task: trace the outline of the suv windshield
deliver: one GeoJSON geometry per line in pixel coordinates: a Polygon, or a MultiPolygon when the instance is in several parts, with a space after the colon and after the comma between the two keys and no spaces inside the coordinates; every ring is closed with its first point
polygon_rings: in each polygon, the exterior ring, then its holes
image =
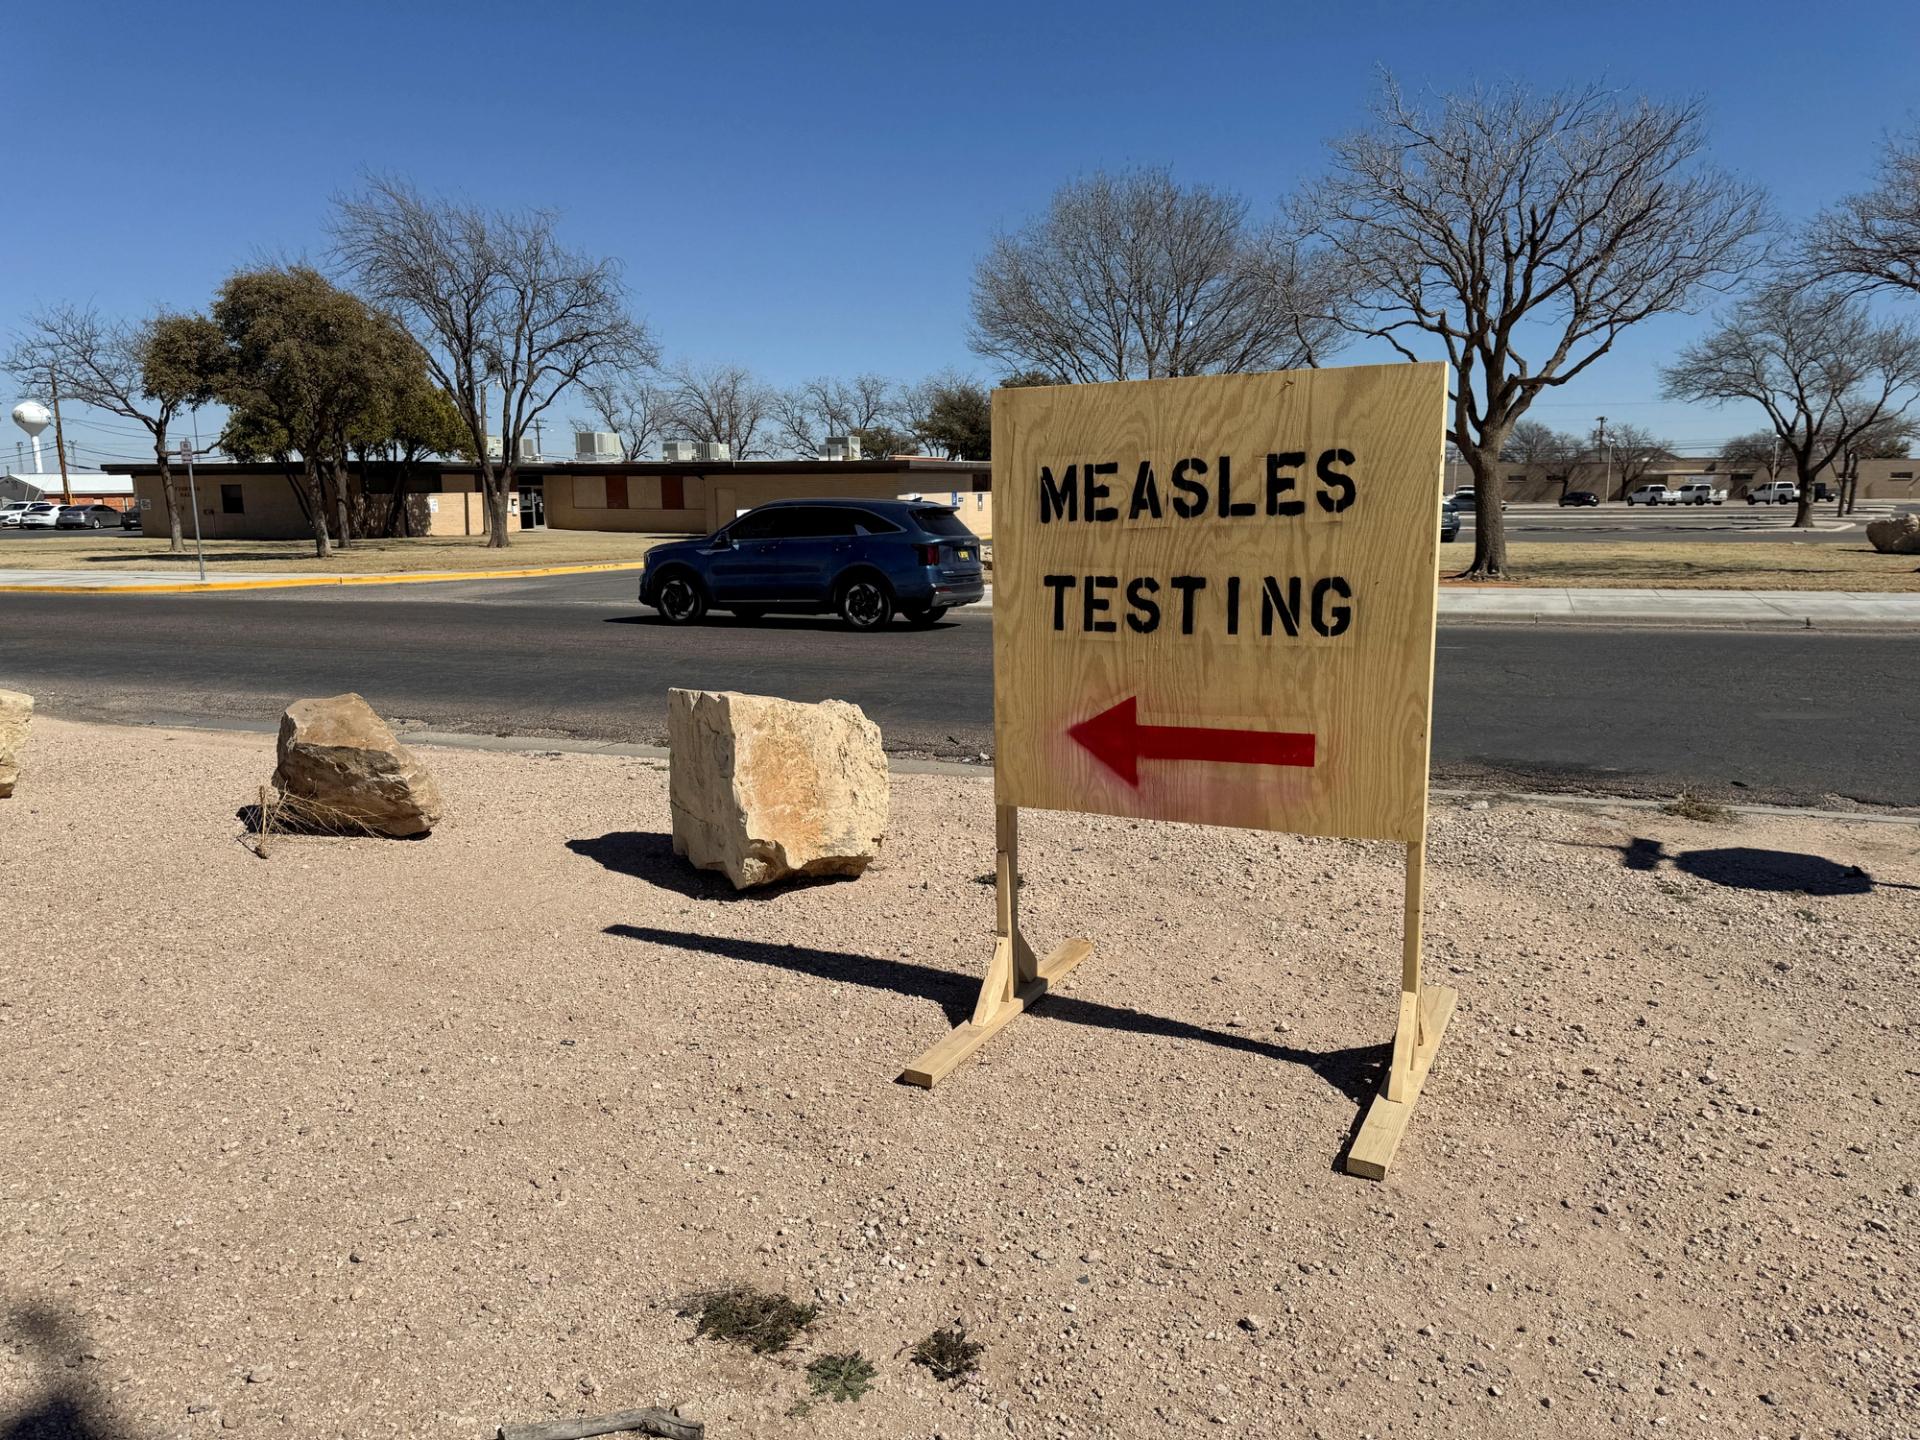
{"type": "Polygon", "coordinates": [[[973,538],[973,534],[953,509],[928,507],[911,511],[912,518],[925,533],[956,538],[973,538]]]}

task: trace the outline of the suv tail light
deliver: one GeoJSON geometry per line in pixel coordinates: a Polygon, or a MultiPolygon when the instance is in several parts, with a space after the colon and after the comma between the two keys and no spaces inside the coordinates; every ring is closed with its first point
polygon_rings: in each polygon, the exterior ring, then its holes
{"type": "Polygon", "coordinates": [[[937,544],[919,544],[914,547],[922,564],[929,566],[939,565],[941,547],[937,544]]]}

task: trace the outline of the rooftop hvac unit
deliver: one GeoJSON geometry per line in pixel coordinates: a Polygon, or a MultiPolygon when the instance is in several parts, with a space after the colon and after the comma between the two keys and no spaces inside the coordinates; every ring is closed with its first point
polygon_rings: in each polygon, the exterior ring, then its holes
{"type": "Polygon", "coordinates": [[[486,440],[486,457],[490,460],[499,460],[504,458],[503,440],[497,435],[487,435],[486,440]]]}
{"type": "Polygon", "coordinates": [[[517,452],[519,462],[538,461],[541,457],[537,440],[526,437],[522,437],[518,443],[517,452]]]}
{"type": "Polygon", "coordinates": [[[681,439],[662,441],[662,458],[667,463],[684,463],[694,461],[698,456],[698,447],[694,441],[681,439]]]}
{"type": "Polygon", "coordinates": [[[721,462],[730,460],[730,444],[723,442],[713,442],[703,441],[697,443],[695,459],[705,462],[721,462]]]}
{"type": "Polygon", "coordinates": [[[856,461],[862,459],[862,443],[860,437],[856,436],[827,436],[824,443],[824,458],[833,461],[856,461]]]}
{"type": "Polygon", "coordinates": [[[619,460],[623,458],[623,449],[618,434],[610,432],[575,432],[576,459],[582,461],[619,460]]]}

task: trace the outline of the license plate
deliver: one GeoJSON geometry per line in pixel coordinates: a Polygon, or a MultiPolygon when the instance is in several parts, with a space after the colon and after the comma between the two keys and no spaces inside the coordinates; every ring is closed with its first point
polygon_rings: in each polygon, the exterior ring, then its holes
{"type": "Polygon", "coordinates": [[[974,559],[973,551],[965,548],[956,549],[956,558],[963,561],[974,559]]]}

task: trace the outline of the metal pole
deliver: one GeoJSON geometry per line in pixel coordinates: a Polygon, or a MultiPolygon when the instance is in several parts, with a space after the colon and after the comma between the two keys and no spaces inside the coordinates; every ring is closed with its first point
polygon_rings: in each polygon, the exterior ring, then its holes
{"type": "Polygon", "coordinates": [[[204,584],[207,580],[201,531],[200,512],[197,501],[197,487],[193,463],[194,449],[192,443],[183,437],[180,443],[180,454],[187,467],[191,506],[194,517],[194,535],[200,583],[204,584]]]}

